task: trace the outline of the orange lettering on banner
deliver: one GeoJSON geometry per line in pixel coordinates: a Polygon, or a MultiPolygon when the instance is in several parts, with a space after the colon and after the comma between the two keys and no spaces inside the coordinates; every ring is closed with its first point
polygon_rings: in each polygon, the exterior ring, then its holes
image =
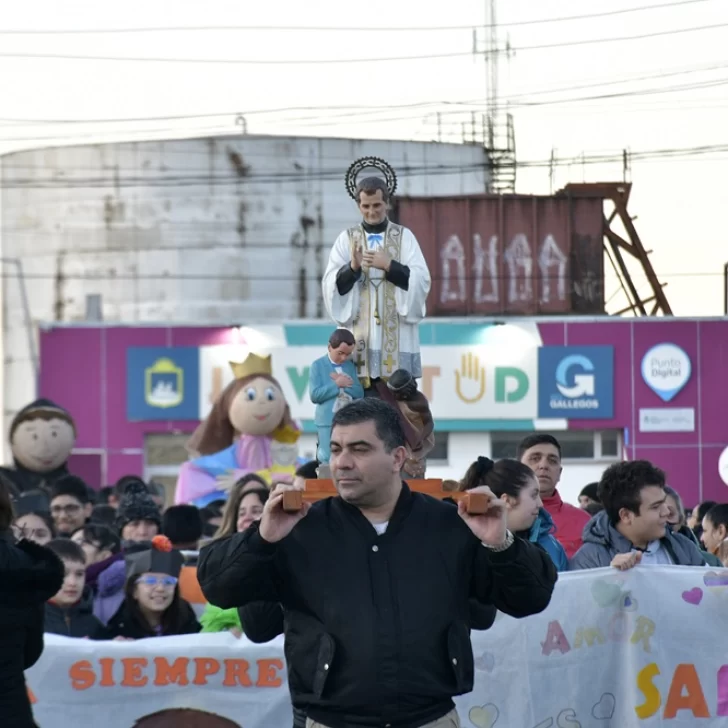
{"type": "Polygon", "coordinates": [[[263,659],[257,661],[258,673],[257,687],[270,688],[276,688],[282,686],[282,680],[278,673],[279,671],[283,670],[283,662],[279,659],[263,659]]]}
{"type": "Polygon", "coordinates": [[[112,687],[116,684],[113,678],[113,668],[114,658],[99,658],[99,664],[101,668],[101,679],[98,686],[105,687],[112,687]]]}
{"type": "Polygon", "coordinates": [[[235,687],[239,686],[246,687],[252,687],[252,682],[248,672],[250,667],[249,662],[243,659],[224,659],[225,673],[225,677],[222,684],[226,687],[235,687]]]}
{"type": "Polygon", "coordinates": [[[194,658],[196,669],[195,676],[192,682],[196,685],[207,685],[207,678],[214,675],[220,671],[220,665],[219,661],[211,658],[194,658]]]}
{"type": "Polygon", "coordinates": [[[96,677],[91,662],[84,660],[72,664],[69,670],[69,676],[73,690],[85,690],[91,688],[96,683],[96,677]]]}
{"type": "Polygon", "coordinates": [[[123,676],[121,684],[124,687],[133,687],[131,688],[144,687],[148,682],[148,678],[144,675],[142,671],[148,664],[147,658],[132,657],[134,658],[122,658],[121,662],[123,666],[123,676]]]}
{"type": "Polygon", "coordinates": [[[173,684],[177,684],[181,686],[185,686],[189,684],[187,673],[189,662],[189,658],[176,658],[172,664],[164,657],[154,657],[155,671],[155,677],[154,682],[155,686],[167,686],[173,684]]]}
{"type": "Polygon", "coordinates": [[[220,660],[209,657],[188,658],[184,657],[164,657],[158,656],[149,659],[142,657],[112,658],[106,657],[98,659],[98,666],[87,660],[74,662],[69,669],[70,682],[73,690],[86,690],[92,687],[113,687],[117,684],[126,688],[137,688],[152,684],[159,687],[195,685],[204,686],[210,682],[208,678],[219,674],[219,683],[226,687],[247,687],[278,688],[284,683],[280,673],[284,670],[284,661],[278,657],[256,660],[257,676],[251,676],[251,663],[243,659],[230,659],[220,660]],[[113,677],[116,663],[121,663],[121,680],[117,683],[113,677]]]}
{"type": "Polygon", "coordinates": [[[676,667],[670,686],[663,716],[664,719],[674,719],[680,710],[690,710],[695,718],[707,718],[711,717],[695,666],[691,664],[681,664],[676,667]]]}

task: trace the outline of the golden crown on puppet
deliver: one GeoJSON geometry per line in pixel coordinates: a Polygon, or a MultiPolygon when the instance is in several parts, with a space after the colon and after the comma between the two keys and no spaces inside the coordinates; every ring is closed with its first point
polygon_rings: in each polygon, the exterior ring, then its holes
{"type": "Polygon", "coordinates": [[[272,357],[269,355],[262,357],[251,352],[242,363],[229,362],[234,375],[236,379],[241,379],[245,377],[257,375],[263,375],[272,376],[272,357]]]}

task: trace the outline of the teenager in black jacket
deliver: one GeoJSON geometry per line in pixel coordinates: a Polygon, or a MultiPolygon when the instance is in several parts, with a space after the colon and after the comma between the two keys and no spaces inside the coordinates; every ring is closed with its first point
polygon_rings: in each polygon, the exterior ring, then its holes
{"type": "Polygon", "coordinates": [[[64,578],[64,566],[55,554],[44,547],[25,540],[16,541],[10,529],[13,517],[8,487],[0,475],[0,725],[4,728],[35,728],[23,672],[35,664],[43,651],[43,627],[44,605],[60,588],[64,578]]]}
{"type": "MultiPolygon", "coordinates": [[[[389,725],[393,728],[445,727],[457,721],[452,697],[472,690],[474,671],[469,625],[471,598],[518,618],[537,613],[547,608],[558,574],[544,550],[509,534],[502,504],[493,496],[489,512],[476,517],[425,495],[411,492],[399,476],[408,452],[397,413],[386,403],[370,398],[351,403],[337,412],[333,421],[330,464],[339,494],[292,514],[282,510],[283,492],[295,486],[279,485],[266,504],[261,521],[242,532],[204,547],[198,567],[199,584],[209,601],[224,609],[260,601],[281,602],[285,613],[286,655],[291,693],[313,723],[328,728],[389,725]]],[[[490,493],[484,486],[473,491],[490,493]]]]}

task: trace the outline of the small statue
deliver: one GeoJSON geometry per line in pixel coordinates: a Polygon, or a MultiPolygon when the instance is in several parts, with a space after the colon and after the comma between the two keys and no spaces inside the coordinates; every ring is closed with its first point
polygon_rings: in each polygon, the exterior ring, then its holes
{"type": "Polygon", "coordinates": [[[391,376],[387,382],[387,387],[394,399],[399,410],[410,450],[410,456],[405,462],[403,469],[403,478],[408,479],[421,479],[425,477],[426,465],[426,456],[434,447],[435,443],[434,432],[434,422],[427,398],[418,389],[416,380],[408,370],[398,369],[391,376]]]}

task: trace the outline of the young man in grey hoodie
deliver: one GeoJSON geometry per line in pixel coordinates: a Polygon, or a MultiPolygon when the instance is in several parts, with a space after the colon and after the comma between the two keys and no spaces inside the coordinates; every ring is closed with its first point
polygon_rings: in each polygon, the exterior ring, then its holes
{"type": "Polygon", "coordinates": [[[693,542],[667,528],[669,510],[666,500],[665,473],[646,460],[618,462],[606,469],[599,483],[598,496],[605,509],[597,514],[587,523],[583,533],[584,544],[570,561],[570,570],[576,570],[612,566],[621,570],[630,569],[639,563],[669,565],[703,566],[706,562],[693,542]]]}

